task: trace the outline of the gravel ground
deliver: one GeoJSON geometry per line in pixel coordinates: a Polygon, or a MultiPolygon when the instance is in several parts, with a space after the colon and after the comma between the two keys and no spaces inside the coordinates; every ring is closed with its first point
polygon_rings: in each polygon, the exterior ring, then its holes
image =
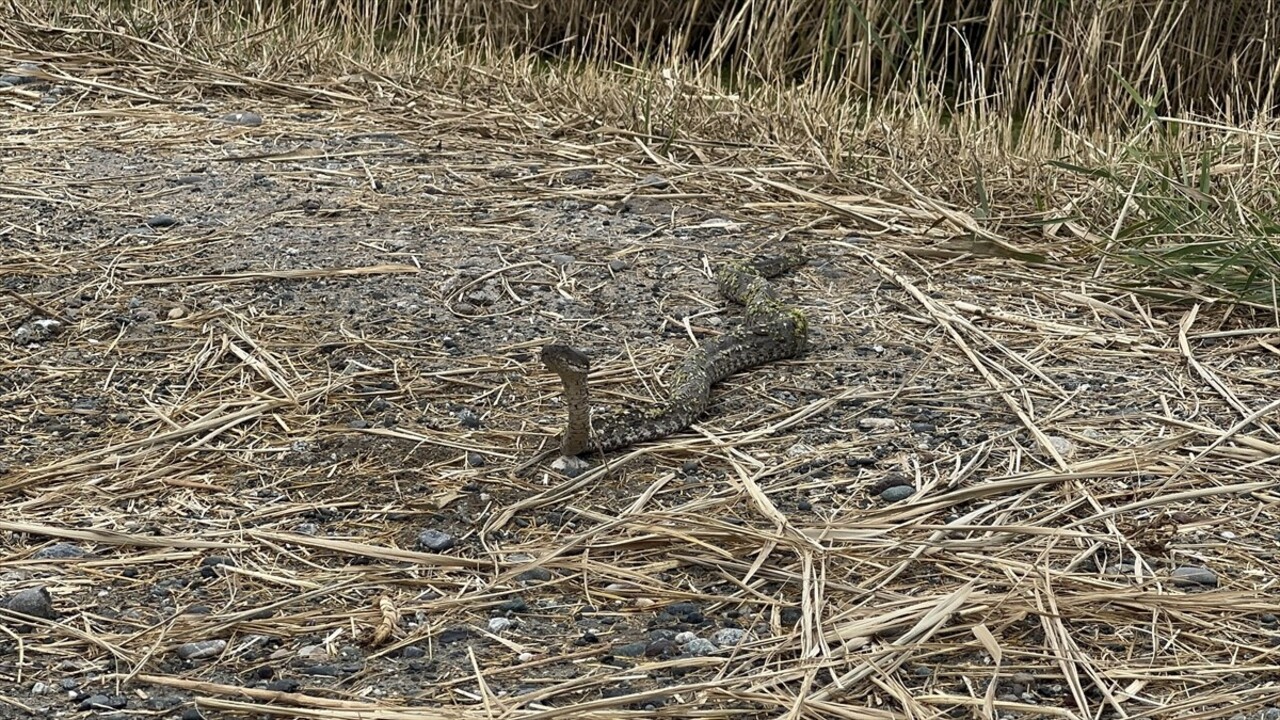
{"type": "MultiPolygon", "coordinates": [[[[695,699],[732,717],[777,717],[825,646],[818,687],[857,668],[869,640],[897,637],[919,619],[912,604],[985,584],[923,650],[883,669],[906,695],[982,699],[992,660],[970,629],[984,620],[1015,659],[994,682],[1003,717],[1036,717],[1030,709],[1106,702],[1093,684],[1076,697],[1037,618],[1018,603],[1036,565],[1093,578],[1058,588],[1080,648],[1159,647],[1161,637],[1131,634],[1150,608],[1106,609],[1090,592],[1141,592],[1130,554],[1073,538],[1060,547],[1031,533],[991,554],[1033,565],[982,561],[985,534],[933,534],[992,499],[965,488],[1055,464],[1045,442],[1071,462],[1096,461],[1097,484],[1084,491],[1068,475],[1002,491],[1000,523],[1062,528],[1098,509],[1074,504],[1094,491],[1107,508],[1141,500],[1143,483],[1174,476],[1164,460],[1136,468],[1172,431],[1153,416],[1232,425],[1231,410],[1190,392],[1173,343],[1176,315],[1143,319],[1043,301],[1079,287],[1048,270],[1029,272],[1000,259],[970,259],[929,273],[896,258],[926,299],[967,302],[1085,328],[1107,342],[1002,329],[980,352],[999,377],[1041,410],[1038,439],[954,346],[942,324],[867,258],[886,246],[836,224],[811,228],[658,168],[611,164],[566,142],[541,144],[433,128],[368,112],[225,104],[152,109],[67,102],[65,88],[26,85],[26,127],[0,144],[3,364],[0,377],[1,597],[38,621],[1,616],[0,717],[134,717],[288,713],[299,704],[339,712],[378,702],[394,707],[519,707],[674,710],[695,699]],[[609,458],[611,467],[571,480],[527,461],[552,444],[562,418],[555,378],[536,363],[536,348],[554,339],[586,348],[599,364],[602,403],[649,402],[689,341],[732,325],[708,273],[715,259],[764,250],[784,236],[808,246],[813,262],[776,283],[814,322],[810,355],[731,378],[694,432],[609,458]],[[895,520],[901,507],[920,508],[911,531],[895,520]]],[[[1234,593],[1222,626],[1256,648],[1275,644],[1277,620],[1265,610],[1277,538],[1245,515],[1253,488],[1168,516],[1131,509],[1127,537],[1150,539],[1177,598],[1228,585],[1234,593]]],[[[894,717],[893,694],[855,676],[849,700],[873,717],[894,717]]],[[[1268,719],[1264,678],[1250,673],[1242,684],[1213,680],[1268,719]]],[[[1237,389],[1246,404],[1265,394],[1271,380],[1237,389]]],[[[1270,378],[1275,361],[1258,353],[1249,366],[1270,378]]],[[[1233,340],[1193,339],[1226,352],[1233,340]]],[[[1257,478],[1223,474],[1223,485],[1257,478]]]]}

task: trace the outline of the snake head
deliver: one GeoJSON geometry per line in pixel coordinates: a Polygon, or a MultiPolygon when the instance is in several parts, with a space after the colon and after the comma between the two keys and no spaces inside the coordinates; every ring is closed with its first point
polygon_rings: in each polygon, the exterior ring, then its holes
{"type": "Polygon", "coordinates": [[[590,369],[590,358],[586,354],[567,345],[557,344],[551,344],[543,347],[540,354],[541,361],[548,369],[563,377],[567,374],[572,375],[586,375],[590,369]]]}

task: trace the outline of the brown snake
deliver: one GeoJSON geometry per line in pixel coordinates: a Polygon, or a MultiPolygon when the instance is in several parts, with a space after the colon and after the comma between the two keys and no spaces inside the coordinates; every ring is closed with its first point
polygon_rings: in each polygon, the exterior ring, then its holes
{"type": "Polygon", "coordinates": [[[712,386],[731,375],[769,362],[799,356],[807,346],[808,322],[802,311],[783,302],[767,280],[805,263],[804,257],[795,253],[781,256],[760,257],[749,263],[723,263],[715,270],[720,295],[745,307],[744,323],[734,331],[702,341],[689,352],[671,376],[669,397],[657,407],[592,417],[587,380],[591,362],[587,355],[564,344],[545,345],[540,360],[561,379],[569,419],[561,443],[561,456],[572,457],[588,452],[600,453],[668,436],[689,427],[708,405],[712,386]]]}

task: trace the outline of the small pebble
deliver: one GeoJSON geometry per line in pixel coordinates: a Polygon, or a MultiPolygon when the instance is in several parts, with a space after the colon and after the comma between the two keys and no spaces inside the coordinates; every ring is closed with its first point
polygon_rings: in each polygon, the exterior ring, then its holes
{"type": "Polygon", "coordinates": [[[79,710],[100,710],[109,709],[116,710],[126,708],[128,703],[126,698],[122,696],[110,696],[101,693],[97,693],[84,698],[79,704],[79,710]]]}
{"type": "Polygon", "coordinates": [[[906,499],[915,494],[915,488],[908,485],[897,485],[884,490],[878,495],[884,502],[898,502],[906,499]]]}
{"type": "Polygon", "coordinates": [[[200,563],[200,572],[203,577],[210,578],[222,575],[226,572],[220,569],[221,566],[232,567],[236,566],[234,561],[228,557],[216,555],[211,555],[203,558],[200,563]]]}
{"type": "Polygon", "coordinates": [[[577,457],[571,457],[561,456],[551,463],[551,468],[570,478],[577,477],[590,468],[590,462],[577,457]]]}
{"type": "Polygon", "coordinates": [[[69,543],[57,543],[42,548],[32,555],[36,559],[72,559],[85,557],[89,554],[79,547],[69,543]]]}
{"type": "Polygon", "coordinates": [[[559,268],[563,268],[566,267],[574,262],[576,258],[572,255],[566,254],[554,254],[549,257],[552,264],[559,268]]]}
{"type": "Polygon", "coordinates": [[[1197,566],[1183,566],[1175,569],[1172,574],[1173,584],[1184,587],[1197,586],[1217,587],[1218,583],[1218,577],[1214,572],[1206,568],[1197,566]]]}
{"type": "Polygon", "coordinates": [[[32,617],[46,619],[52,619],[56,617],[56,612],[53,606],[51,595],[45,587],[41,586],[20,591],[11,597],[5,606],[9,611],[32,617]]]}
{"type": "Polygon", "coordinates": [[[1049,443],[1062,458],[1068,460],[1072,459],[1076,453],[1076,445],[1069,439],[1057,435],[1048,437],[1049,443]]]}
{"type": "Polygon", "coordinates": [[[505,601],[498,606],[498,610],[505,613],[523,613],[529,611],[529,606],[527,602],[523,597],[515,596],[505,601]]]}
{"type": "Polygon", "coordinates": [[[717,647],[732,647],[737,645],[743,641],[747,636],[747,631],[739,628],[723,628],[716,631],[711,635],[710,639],[717,647]]]}
{"type": "Polygon", "coordinates": [[[47,318],[37,318],[25,322],[13,331],[13,340],[20,345],[44,342],[58,333],[62,327],[62,323],[56,320],[47,318]]]}
{"type": "Polygon", "coordinates": [[[219,119],[223,122],[231,124],[252,127],[260,126],[263,121],[262,116],[257,113],[246,111],[238,111],[225,114],[219,119]]]}
{"type": "Polygon", "coordinates": [[[621,259],[615,259],[608,262],[608,269],[613,272],[619,272],[628,268],[630,264],[626,261],[621,259]]]}
{"type": "Polygon", "coordinates": [[[293,693],[298,691],[302,684],[297,680],[289,678],[283,678],[271,682],[267,687],[268,690],[274,692],[293,693]]]}
{"type": "Polygon", "coordinates": [[[517,576],[517,580],[523,582],[543,582],[551,580],[553,576],[550,570],[542,567],[534,567],[522,572],[517,576]]]}
{"type": "Polygon", "coordinates": [[[714,654],[718,649],[715,643],[705,638],[696,638],[683,646],[683,652],[689,656],[699,657],[714,654]]]}
{"type": "Polygon", "coordinates": [[[338,677],[343,674],[343,670],[337,665],[329,663],[303,666],[298,669],[299,672],[306,675],[326,677],[338,677]]]}
{"type": "Polygon", "coordinates": [[[483,467],[486,463],[485,457],[479,453],[473,452],[468,452],[466,456],[466,462],[469,467],[483,467]]]}
{"type": "Polygon", "coordinates": [[[670,182],[665,178],[656,174],[650,174],[642,178],[637,184],[640,188],[665,189],[670,186],[670,182]]]}
{"type": "Polygon", "coordinates": [[[648,643],[641,641],[637,641],[613,648],[613,654],[626,657],[639,657],[646,654],[648,643]]]}
{"type": "Polygon", "coordinates": [[[494,634],[499,634],[513,625],[513,621],[511,619],[504,617],[496,617],[488,619],[488,631],[494,634]]]}
{"type": "Polygon", "coordinates": [[[456,544],[456,539],[451,534],[435,529],[427,529],[420,532],[417,538],[417,543],[420,548],[426,550],[433,552],[441,552],[453,548],[456,544]]]}
{"type": "Polygon", "coordinates": [[[150,227],[156,228],[169,227],[179,224],[178,219],[171,215],[165,214],[158,214],[150,217],[145,220],[144,224],[150,227]]]}
{"type": "Polygon", "coordinates": [[[464,627],[457,627],[443,630],[437,637],[437,641],[443,645],[450,644],[468,639],[473,636],[470,628],[464,627]]]}
{"type": "Polygon", "coordinates": [[[463,426],[468,429],[479,429],[482,424],[480,416],[474,411],[468,408],[462,408],[457,411],[456,415],[463,426]]]}
{"type": "Polygon", "coordinates": [[[652,641],[647,644],[644,651],[645,657],[671,657],[678,653],[679,646],[673,640],[664,638],[652,641]]]}
{"type": "Polygon", "coordinates": [[[179,658],[186,660],[204,659],[220,655],[227,648],[227,641],[219,639],[186,643],[179,646],[176,651],[179,658]]]}

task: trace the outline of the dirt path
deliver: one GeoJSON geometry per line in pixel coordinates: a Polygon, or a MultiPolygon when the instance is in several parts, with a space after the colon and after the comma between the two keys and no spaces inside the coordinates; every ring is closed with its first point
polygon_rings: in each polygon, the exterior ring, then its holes
{"type": "Polygon", "coordinates": [[[482,707],[531,710],[589,702],[599,711],[697,705],[725,717],[778,717],[803,694],[816,714],[837,701],[867,708],[860,717],[893,717],[906,701],[938,709],[974,707],[994,677],[1003,717],[1031,717],[1045,705],[1088,715],[1100,707],[1204,709],[1178,692],[1198,683],[1209,707],[1256,709],[1273,703],[1274,561],[1277,539],[1268,466],[1276,441],[1251,427],[1212,449],[1215,436],[1274,399],[1276,356],[1229,322],[1187,332],[1193,366],[1177,348],[1178,315],[1150,316],[1128,296],[1084,286],[1067,270],[972,258],[916,265],[900,232],[873,239],[830,221],[805,230],[795,218],[653,167],[617,165],[570,141],[493,139],[378,112],[260,105],[121,106],[45,85],[0,146],[0,319],[5,339],[0,379],[1,597],[47,587],[54,619],[33,628],[3,617],[0,717],[190,713],[197,697],[207,717],[310,705],[344,718],[370,706],[452,708],[414,717],[483,716],[482,707]],[[555,379],[536,363],[536,349],[554,338],[589,349],[599,364],[602,402],[648,401],[689,339],[726,327],[708,273],[710,259],[757,250],[785,234],[806,243],[819,260],[778,284],[811,314],[815,347],[809,356],[730,379],[695,432],[609,458],[611,466],[577,479],[512,471],[553,440],[562,420],[555,379]],[[1230,677],[1185,664],[1188,655],[1238,666],[1230,677]]]}

